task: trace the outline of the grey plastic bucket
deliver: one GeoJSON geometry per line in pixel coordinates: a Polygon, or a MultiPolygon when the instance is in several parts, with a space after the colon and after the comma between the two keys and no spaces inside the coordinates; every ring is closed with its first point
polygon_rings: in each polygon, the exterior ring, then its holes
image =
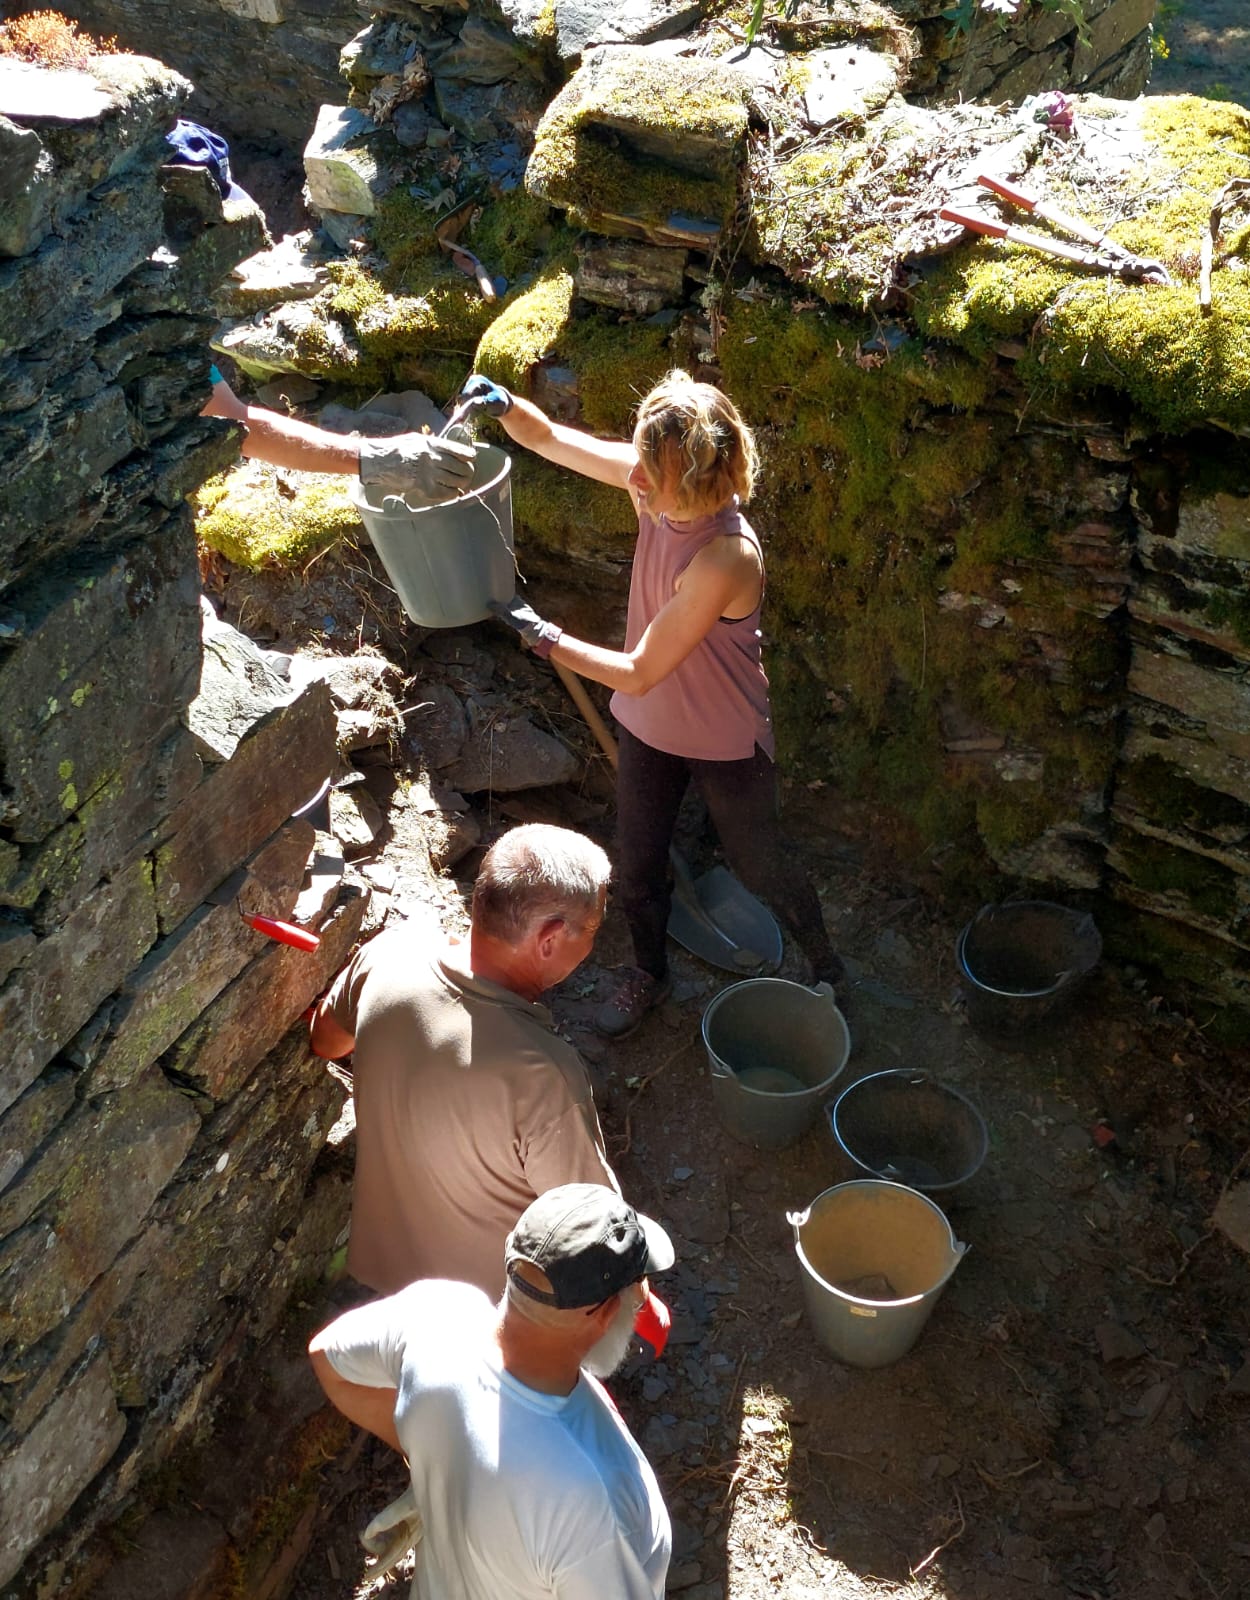
{"type": "Polygon", "coordinates": [[[486,619],[490,601],[509,601],[516,589],[510,485],[511,459],[501,448],[477,443],[471,487],[455,499],[432,504],[410,503],[398,495],[383,495],[354,479],[348,490],[407,615],[425,628],[454,628],[486,619]]]}
{"type": "Polygon", "coordinates": [[[1081,984],[1102,957],[1102,939],[1091,915],[1048,901],[1017,901],[983,907],[961,932],[956,943],[956,964],[970,1022],[981,1033],[1005,1039],[1029,1035],[1070,1005],[1081,984]]]}
{"type": "Polygon", "coordinates": [[[980,1169],[988,1149],[988,1133],[982,1115],[966,1097],[921,1072],[901,1069],[868,1075],[842,1091],[830,1111],[830,1124],[839,1147],[862,1172],[928,1193],[948,1192],[969,1179],[980,1169]]]}
{"type": "Polygon", "coordinates": [[[786,1215],[793,1229],[809,1320],[820,1343],[840,1361],[861,1368],[883,1367],[897,1361],[913,1347],[968,1246],[956,1240],[948,1221],[935,1203],[913,1189],[876,1179],[857,1179],[825,1190],[805,1211],[786,1215]]]}
{"type": "Polygon", "coordinates": [[[759,1149],[777,1149],[793,1143],[808,1129],[851,1053],[849,1030],[827,984],[813,989],[782,979],[760,977],[729,986],[711,1001],[702,1018],[702,1034],[712,1077],[714,1103],[723,1125],[732,1136],[759,1149]]]}

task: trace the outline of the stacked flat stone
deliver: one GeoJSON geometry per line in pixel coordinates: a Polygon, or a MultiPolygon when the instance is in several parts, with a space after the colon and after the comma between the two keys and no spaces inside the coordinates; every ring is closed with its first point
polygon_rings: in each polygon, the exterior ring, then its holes
{"type": "Polygon", "coordinates": [[[244,1341],[271,1326],[297,1277],[319,1264],[345,1222],[344,1186],[309,1179],[343,1095],[311,1059],[297,1019],[352,947],[365,903],[308,823],[288,820],[332,770],[335,716],[324,683],[294,691],[271,662],[202,609],[194,531],[185,495],[238,452],[234,428],[198,415],[207,399],[212,287],[265,239],[262,218],[252,205],[224,206],[207,172],[165,167],[165,135],[191,89],[177,74],[143,57],[106,56],[71,72],[0,61],[0,144],[6,185],[0,224],[0,1030],[0,1580],[57,1586],[75,1552],[192,1423],[244,1341]],[[249,910],[321,928],[315,956],[266,941],[239,917],[236,894],[249,910]]]}

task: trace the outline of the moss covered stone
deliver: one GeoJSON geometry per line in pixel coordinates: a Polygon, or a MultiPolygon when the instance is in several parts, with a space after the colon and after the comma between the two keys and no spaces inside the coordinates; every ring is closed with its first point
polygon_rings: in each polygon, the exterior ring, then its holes
{"type": "MultiPolygon", "coordinates": [[[[1112,237],[1132,251],[1164,262],[1175,279],[1171,286],[1121,281],[1057,264],[1023,247],[978,241],[937,264],[914,294],[914,310],[920,328],[982,355],[1005,337],[1028,338],[1019,373],[1044,393],[1106,389],[1122,392],[1151,425],[1175,434],[1214,418],[1236,426],[1250,425],[1250,272],[1236,270],[1240,257],[1216,272],[1212,315],[1201,317],[1196,307],[1198,246],[1216,193],[1233,178],[1245,176],[1250,155],[1250,114],[1237,106],[1178,96],[1107,111],[1140,137],[1142,160],[1124,180],[1116,202],[1135,214],[1111,228],[1112,237]]],[[[1038,172],[1051,198],[1079,214],[1089,214],[1089,200],[1061,172],[1038,172]]]]}
{"type": "Polygon", "coordinates": [[[575,220],[631,219],[656,225],[675,213],[723,224],[737,204],[739,170],[745,147],[749,91],[745,80],[711,60],[688,60],[629,46],[593,54],[549,106],[539,126],[525,181],[531,193],[569,210],[575,220]]]}
{"type": "Polygon", "coordinates": [[[570,321],[574,299],[573,258],[571,251],[548,266],[539,276],[538,281],[511,300],[485,332],[476,351],[473,367],[520,393],[529,393],[532,369],[555,348],[570,321]]]}
{"type": "Polygon", "coordinates": [[[274,564],[300,566],[341,537],[360,529],[359,517],[348,498],[344,477],[279,471],[260,462],[247,461],[209,481],[192,497],[197,514],[197,531],[203,544],[237,565],[253,570],[274,564]]]}

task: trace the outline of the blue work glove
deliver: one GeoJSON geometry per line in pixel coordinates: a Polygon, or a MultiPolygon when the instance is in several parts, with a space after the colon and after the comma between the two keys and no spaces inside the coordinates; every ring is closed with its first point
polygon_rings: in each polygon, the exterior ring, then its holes
{"type": "Polygon", "coordinates": [[[363,484],[377,487],[385,493],[405,495],[435,503],[455,498],[470,488],[473,472],[474,452],[471,446],[432,435],[413,432],[387,438],[361,439],[359,443],[359,476],[363,484]]]}
{"type": "Polygon", "coordinates": [[[507,390],[481,374],[473,374],[467,380],[458,397],[459,404],[467,404],[491,417],[503,417],[513,407],[513,398],[507,390]]]}
{"type": "Polygon", "coordinates": [[[540,658],[546,659],[562,635],[563,630],[556,625],[543,619],[526,603],[515,594],[510,601],[505,602],[491,601],[488,607],[492,614],[520,633],[523,640],[540,658]]]}

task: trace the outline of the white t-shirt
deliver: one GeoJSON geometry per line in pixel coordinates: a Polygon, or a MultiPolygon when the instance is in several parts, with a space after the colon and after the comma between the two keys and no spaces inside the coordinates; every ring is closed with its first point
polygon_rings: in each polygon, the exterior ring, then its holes
{"type": "Polygon", "coordinates": [[[411,1600],[662,1600],[671,1547],[671,1524],[653,1472],[603,1387],[584,1371],[570,1396],[553,1396],[534,1391],[503,1370],[492,1334],[495,1310],[483,1292],[464,1283],[426,1279],[340,1317],[323,1338],[323,1351],[340,1377],[366,1387],[397,1388],[396,1428],[410,1467],[414,1497],[426,1530],[418,1550],[411,1600]]]}

